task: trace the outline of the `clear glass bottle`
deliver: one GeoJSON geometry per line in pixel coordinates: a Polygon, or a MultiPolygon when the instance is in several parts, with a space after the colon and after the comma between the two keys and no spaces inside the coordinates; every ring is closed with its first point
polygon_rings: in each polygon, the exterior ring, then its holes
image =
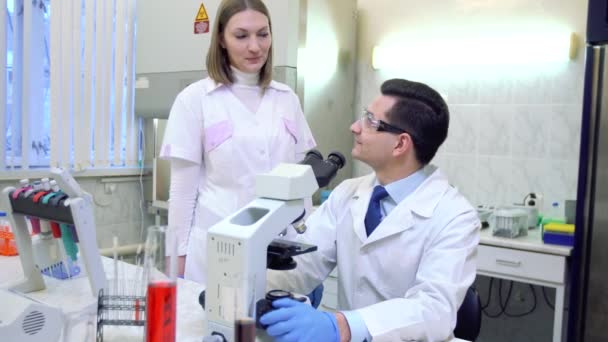
{"type": "Polygon", "coordinates": [[[555,201],[551,203],[551,207],[549,211],[547,219],[556,220],[563,220],[564,218],[564,211],[562,206],[560,206],[560,202],[555,201]]]}

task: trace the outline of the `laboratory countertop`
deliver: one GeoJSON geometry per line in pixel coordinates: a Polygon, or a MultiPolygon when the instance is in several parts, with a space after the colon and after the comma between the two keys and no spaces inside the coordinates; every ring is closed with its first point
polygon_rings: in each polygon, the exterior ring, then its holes
{"type": "Polygon", "coordinates": [[[481,230],[480,237],[480,245],[486,245],[535,252],[547,254],[551,254],[565,256],[570,256],[573,247],[549,244],[545,244],[542,240],[541,229],[539,228],[528,230],[528,235],[514,238],[508,238],[493,236],[491,228],[486,228],[481,230]]]}
{"type": "MultiPolygon", "coordinates": [[[[546,244],[542,241],[541,229],[539,228],[528,230],[528,235],[514,238],[508,238],[493,236],[491,228],[486,228],[481,230],[480,235],[480,244],[484,245],[521,250],[549,254],[565,256],[570,256],[572,249],[572,247],[558,245],[546,244]]],[[[319,208],[317,206],[313,206],[313,211],[319,208]]],[[[337,272],[334,272],[333,276],[337,276],[337,272]]]]}
{"type": "MultiPolygon", "coordinates": [[[[88,280],[85,276],[66,281],[44,276],[44,280],[48,288],[44,290],[28,293],[28,297],[46,304],[62,308],[67,317],[71,320],[69,334],[65,340],[70,341],[95,341],[95,332],[89,331],[95,326],[86,321],[88,317],[96,320],[97,306],[97,297],[92,295],[88,280]]],[[[198,297],[203,288],[200,284],[188,280],[178,279],[177,302],[177,316],[176,341],[193,341],[200,342],[205,332],[205,317],[204,312],[198,301],[198,297]]],[[[144,335],[144,327],[127,327],[105,326],[103,330],[104,341],[118,341],[123,342],[136,341],[141,342],[144,335]]],[[[24,278],[19,257],[10,257],[0,256],[0,288],[6,288],[15,280],[24,278]]],[[[118,274],[134,274],[137,266],[119,261],[118,274]]],[[[102,257],[103,266],[108,278],[112,278],[114,268],[113,259],[102,257]]]]}
{"type": "MultiPolygon", "coordinates": [[[[68,317],[75,321],[70,326],[70,333],[63,341],[93,341],[95,336],[93,329],[97,311],[96,298],[92,295],[87,278],[81,277],[67,281],[63,281],[44,276],[47,289],[26,294],[31,298],[50,305],[62,308],[68,317]]],[[[178,279],[178,285],[176,341],[193,341],[200,342],[206,331],[205,314],[198,302],[198,298],[203,286],[199,284],[188,280],[178,279]]],[[[11,257],[0,256],[0,288],[6,288],[12,282],[23,277],[19,256],[11,257]]],[[[104,341],[118,341],[122,342],[141,341],[144,335],[143,327],[125,327],[105,326],[104,331],[104,341]]],[[[108,277],[112,277],[114,268],[113,259],[102,257],[104,269],[108,277]]],[[[136,271],[136,266],[120,262],[119,270],[124,267],[125,274],[136,271]]],[[[467,341],[455,338],[448,342],[465,342],[467,341]]]]}

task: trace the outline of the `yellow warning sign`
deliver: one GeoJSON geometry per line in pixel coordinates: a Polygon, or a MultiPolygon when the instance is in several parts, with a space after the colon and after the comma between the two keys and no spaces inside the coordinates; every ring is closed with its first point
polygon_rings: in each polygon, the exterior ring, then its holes
{"type": "Polygon", "coordinates": [[[200,34],[209,32],[209,18],[203,3],[201,3],[201,4],[194,22],[194,34],[200,34]]]}
{"type": "Polygon", "coordinates": [[[195,21],[199,21],[208,20],[208,16],[205,8],[203,3],[201,3],[200,7],[197,14],[195,21]]]}

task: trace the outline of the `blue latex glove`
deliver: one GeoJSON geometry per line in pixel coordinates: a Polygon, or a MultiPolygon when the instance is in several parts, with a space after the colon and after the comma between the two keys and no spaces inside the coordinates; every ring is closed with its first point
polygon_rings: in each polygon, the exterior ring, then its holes
{"type": "Polygon", "coordinates": [[[311,305],[287,298],[274,301],[273,306],[277,309],[263,315],[259,321],[264,325],[268,325],[266,330],[269,335],[275,338],[275,341],[282,342],[308,342],[312,341],[319,342],[335,342],[339,341],[339,335],[336,318],[333,314],[316,310],[311,305]]]}
{"type": "Polygon", "coordinates": [[[311,293],[306,296],[309,297],[309,298],[313,307],[317,309],[320,304],[322,299],[324,288],[324,286],[325,285],[321,284],[315,288],[311,293]]]}

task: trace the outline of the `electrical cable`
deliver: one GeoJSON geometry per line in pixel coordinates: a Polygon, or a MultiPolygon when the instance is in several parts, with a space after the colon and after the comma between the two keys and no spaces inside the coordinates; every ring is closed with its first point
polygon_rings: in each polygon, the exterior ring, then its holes
{"type": "Polygon", "coordinates": [[[482,306],[482,313],[488,317],[491,318],[496,318],[502,315],[503,311],[501,308],[501,311],[495,314],[491,313],[488,312],[487,308],[489,307],[492,297],[492,290],[493,286],[494,278],[490,278],[489,288],[488,293],[488,301],[487,299],[485,306],[482,302],[481,308],[482,306]]]}
{"type": "Polygon", "coordinates": [[[555,310],[555,308],[554,304],[551,303],[546,293],[546,289],[543,285],[542,290],[543,296],[546,303],[552,310],[555,310]]]}
{"type": "Polygon", "coordinates": [[[509,286],[505,300],[503,304],[502,291],[502,280],[499,280],[499,303],[503,313],[508,317],[517,318],[525,316],[533,312],[536,308],[537,304],[537,300],[536,293],[533,286],[529,285],[532,292],[533,298],[533,302],[532,307],[528,311],[521,313],[514,314],[507,311],[507,307],[511,297],[513,286],[513,281],[509,281],[509,286]]]}
{"type": "Polygon", "coordinates": [[[492,286],[494,279],[495,278],[490,278],[490,280],[487,299],[485,306],[482,301],[481,305],[482,309],[483,310],[484,310],[489,306],[491,299],[492,290],[492,286]]]}
{"type": "MultiPolygon", "coordinates": [[[[503,314],[508,317],[515,318],[523,317],[530,314],[536,310],[537,304],[537,299],[536,292],[533,285],[528,285],[531,290],[533,298],[533,303],[530,309],[522,313],[511,313],[507,311],[508,304],[511,298],[513,287],[513,281],[509,281],[509,284],[506,296],[503,301],[503,280],[499,278],[498,289],[499,311],[496,313],[492,313],[488,312],[488,308],[490,305],[492,297],[493,286],[494,278],[490,278],[487,300],[486,299],[485,303],[481,302],[482,313],[490,318],[498,318],[503,314]]],[[[545,296],[545,300],[547,300],[545,293],[543,287],[543,293],[545,296]]]]}

